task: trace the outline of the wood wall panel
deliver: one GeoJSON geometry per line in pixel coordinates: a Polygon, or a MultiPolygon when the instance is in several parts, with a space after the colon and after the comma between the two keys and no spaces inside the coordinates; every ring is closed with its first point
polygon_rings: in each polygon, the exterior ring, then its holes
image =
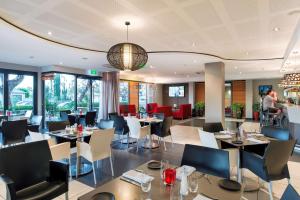
{"type": "Polygon", "coordinates": [[[195,83],[195,103],[200,102],[205,102],[205,83],[203,82],[199,82],[201,83],[195,83]]]}
{"type": "Polygon", "coordinates": [[[132,104],[136,105],[136,109],[138,110],[139,100],[139,84],[138,82],[130,81],[129,84],[129,103],[132,104]]]}
{"type": "Polygon", "coordinates": [[[245,105],[246,101],[246,82],[243,80],[240,80],[236,81],[232,81],[232,103],[241,103],[245,105]]]}

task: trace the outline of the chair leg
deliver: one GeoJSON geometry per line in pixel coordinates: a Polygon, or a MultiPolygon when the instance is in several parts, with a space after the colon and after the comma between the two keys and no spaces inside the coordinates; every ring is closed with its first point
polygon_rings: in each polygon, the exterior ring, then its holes
{"type": "Polygon", "coordinates": [[[65,200],[69,200],[68,192],[66,192],[65,195],[65,200]]]}
{"type": "Polygon", "coordinates": [[[137,139],[137,140],[136,144],[137,142],[136,152],[138,152],[139,148],[139,139],[137,139]]]}
{"type": "Polygon", "coordinates": [[[77,156],[76,163],[76,180],[78,177],[79,171],[80,169],[79,170],[80,165],[79,161],[80,162],[79,156],[78,158],[77,156]]]}
{"type": "Polygon", "coordinates": [[[273,200],[273,193],[272,182],[269,182],[268,186],[269,188],[269,194],[270,200],[273,200]]]}
{"type": "Polygon", "coordinates": [[[69,162],[69,176],[72,180],[72,176],[71,171],[72,168],[71,165],[72,167],[71,162],[71,158],[70,156],[68,160],[69,162]]]}
{"type": "Polygon", "coordinates": [[[164,146],[164,150],[167,151],[165,142],[165,138],[163,138],[164,146]]]}
{"type": "Polygon", "coordinates": [[[92,163],[93,173],[94,179],[94,183],[96,186],[97,182],[96,184],[96,178],[95,165],[93,161],[92,163]]]}
{"type": "Polygon", "coordinates": [[[110,157],[110,162],[111,168],[112,176],[114,176],[114,172],[112,158],[112,154],[110,157]]]}
{"type": "Polygon", "coordinates": [[[170,135],[171,140],[172,144],[172,147],[174,145],[172,135],[170,135]]]}
{"type": "Polygon", "coordinates": [[[288,179],[288,183],[290,186],[291,182],[291,179],[289,177],[288,179]]]}

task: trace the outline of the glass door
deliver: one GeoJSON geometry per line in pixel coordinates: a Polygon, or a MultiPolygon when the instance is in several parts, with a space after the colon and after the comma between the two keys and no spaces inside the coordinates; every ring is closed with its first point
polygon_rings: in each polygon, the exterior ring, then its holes
{"type": "Polygon", "coordinates": [[[77,110],[81,110],[84,113],[90,110],[91,108],[91,84],[90,79],[78,78],[77,79],[77,110]]]}
{"type": "Polygon", "coordinates": [[[147,84],[145,83],[139,83],[139,112],[146,112],[147,96],[147,84]]]}
{"type": "Polygon", "coordinates": [[[101,100],[102,85],[102,81],[98,80],[92,80],[92,110],[94,110],[98,112],[100,108],[100,105],[102,105],[101,100]]]}

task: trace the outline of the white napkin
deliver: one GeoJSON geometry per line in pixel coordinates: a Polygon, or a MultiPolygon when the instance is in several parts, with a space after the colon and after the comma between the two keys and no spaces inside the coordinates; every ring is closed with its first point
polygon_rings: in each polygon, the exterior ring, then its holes
{"type": "Polygon", "coordinates": [[[266,141],[259,140],[254,138],[247,138],[247,140],[252,142],[259,143],[266,143],[266,141]]]}
{"type": "Polygon", "coordinates": [[[257,133],[250,133],[252,134],[248,134],[248,135],[260,137],[265,136],[263,134],[257,133]]]}
{"type": "Polygon", "coordinates": [[[130,171],[123,173],[122,177],[132,180],[138,183],[147,182],[147,181],[151,181],[155,178],[154,177],[144,174],[140,172],[138,172],[134,170],[130,170],[130,171]]]}
{"type": "Polygon", "coordinates": [[[233,137],[230,135],[215,135],[215,138],[218,139],[229,139],[233,137]]]}
{"type": "Polygon", "coordinates": [[[191,166],[184,165],[176,169],[176,178],[177,180],[181,180],[182,173],[182,171],[183,173],[182,168],[185,167],[187,173],[187,177],[188,176],[193,173],[196,169],[195,168],[191,166]]]}
{"type": "Polygon", "coordinates": [[[200,194],[199,194],[192,200],[213,200],[211,198],[204,196],[200,194]]]}

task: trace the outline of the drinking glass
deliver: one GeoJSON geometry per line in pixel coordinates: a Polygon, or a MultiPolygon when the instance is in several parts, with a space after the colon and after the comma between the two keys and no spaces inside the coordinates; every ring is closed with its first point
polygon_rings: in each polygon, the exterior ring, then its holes
{"type": "Polygon", "coordinates": [[[162,181],[164,178],[164,170],[168,168],[169,166],[169,161],[167,160],[162,159],[161,162],[161,166],[160,173],[162,181]]]}
{"type": "Polygon", "coordinates": [[[150,196],[149,198],[150,194],[149,193],[151,189],[151,180],[146,178],[146,176],[144,173],[141,181],[141,188],[144,193],[143,197],[144,196],[146,197],[142,198],[146,200],[151,200],[150,196]]]}
{"type": "Polygon", "coordinates": [[[196,173],[192,173],[188,178],[189,191],[192,193],[197,193],[198,189],[198,177],[196,173]]]}
{"type": "Polygon", "coordinates": [[[167,168],[166,170],[165,168],[163,175],[164,173],[164,184],[169,185],[173,185],[175,183],[176,179],[176,169],[171,168],[167,168]]]}

